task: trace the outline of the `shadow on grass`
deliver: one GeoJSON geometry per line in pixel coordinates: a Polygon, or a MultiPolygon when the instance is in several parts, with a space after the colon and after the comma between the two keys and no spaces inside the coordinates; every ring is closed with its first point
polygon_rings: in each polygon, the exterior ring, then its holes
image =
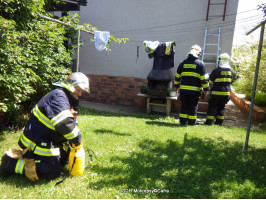
{"type": "Polygon", "coordinates": [[[133,198],[166,198],[164,199],[178,198],[265,198],[266,194],[266,187],[265,182],[266,178],[265,167],[266,161],[265,159],[266,149],[252,149],[249,155],[243,155],[243,144],[237,143],[230,143],[222,139],[218,140],[214,140],[210,138],[200,139],[184,134],[184,143],[180,144],[174,141],[170,140],[164,143],[153,140],[145,140],[139,143],[141,151],[135,152],[131,152],[128,157],[113,156],[110,161],[111,163],[122,162],[123,166],[119,167],[117,165],[105,166],[93,165],[92,170],[103,175],[103,177],[111,177],[108,179],[102,179],[98,181],[90,182],[89,187],[97,186],[98,189],[106,188],[137,189],[150,190],[154,189],[169,190],[169,193],[132,193],[133,198]]]}
{"type": "Polygon", "coordinates": [[[96,134],[109,134],[121,136],[131,136],[131,134],[125,133],[113,132],[115,131],[109,130],[102,130],[99,129],[94,131],[96,134]]]}
{"type": "Polygon", "coordinates": [[[152,121],[147,121],[146,124],[149,125],[165,126],[172,127],[183,127],[179,124],[175,124],[166,122],[152,121]]]}
{"type": "Polygon", "coordinates": [[[40,186],[44,184],[46,185],[47,184],[51,181],[50,180],[44,179],[39,179],[38,181],[32,182],[28,179],[27,179],[25,175],[15,174],[13,174],[7,177],[1,177],[0,175],[0,180],[3,184],[3,182],[8,185],[14,185],[19,188],[36,187],[36,185],[40,186]]]}

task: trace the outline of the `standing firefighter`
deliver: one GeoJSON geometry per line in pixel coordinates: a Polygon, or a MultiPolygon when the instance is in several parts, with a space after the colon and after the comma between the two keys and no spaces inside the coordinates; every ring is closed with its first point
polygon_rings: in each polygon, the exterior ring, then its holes
{"type": "Polygon", "coordinates": [[[183,125],[195,125],[197,116],[197,109],[198,103],[202,88],[204,89],[206,96],[209,89],[208,76],[205,65],[199,58],[201,53],[201,49],[198,45],[194,45],[189,52],[187,59],[186,59],[180,63],[176,73],[174,84],[177,91],[180,90],[181,110],[179,114],[180,124],[183,125]]]}
{"type": "Polygon", "coordinates": [[[211,96],[208,102],[209,104],[207,115],[207,119],[205,123],[205,124],[210,125],[214,124],[213,123],[216,118],[215,124],[220,125],[222,125],[224,120],[224,116],[225,106],[229,100],[230,98],[230,85],[232,81],[232,72],[231,68],[229,64],[230,56],[226,53],[224,53],[219,56],[219,66],[213,70],[211,74],[210,75],[210,81],[213,85],[212,89],[211,90],[211,96]]]}
{"type": "Polygon", "coordinates": [[[89,80],[86,75],[80,72],[75,72],[69,76],[66,83],[61,82],[57,82],[52,85],[60,86],[46,95],[40,100],[34,108],[31,115],[21,136],[18,143],[22,150],[9,150],[3,155],[0,170],[2,176],[7,176],[14,173],[23,174],[32,181],[36,181],[40,178],[44,178],[53,179],[57,177],[61,174],[61,166],[66,164],[68,160],[71,145],[79,146],[82,138],[77,127],[76,115],[75,114],[78,110],[78,106],[79,102],[78,98],[82,93],[84,91],[89,92],[89,80]]]}

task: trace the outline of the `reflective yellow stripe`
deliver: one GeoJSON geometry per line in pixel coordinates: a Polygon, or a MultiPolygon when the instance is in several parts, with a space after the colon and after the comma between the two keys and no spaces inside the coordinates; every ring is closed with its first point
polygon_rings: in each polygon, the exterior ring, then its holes
{"type": "Polygon", "coordinates": [[[214,116],[211,116],[207,115],[207,119],[210,119],[214,120],[214,116]]]}
{"type": "Polygon", "coordinates": [[[54,148],[48,149],[37,146],[34,142],[30,140],[22,133],[21,138],[20,136],[20,140],[25,147],[29,147],[30,146],[32,151],[34,148],[34,152],[33,153],[38,155],[45,156],[58,156],[60,155],[60,151],[59,148],[54,148]]]}
{"type": "Polygon", "coordinates": [[[37,105],[36,105],[34,109],[33,110],[33,115],[34,113],[35,117],[39,118],[37,119],[47,127],[53,130],[55,130],[55,129],[52,124],[50,120],[40,111],[37,105]]]}
{"type": "Polygon", "coordinates": [[[203,88],[207,88],[209,85],[209,83],[204,84],[202,86],[203,88]]]}
{"type": "Polygon", "coordinates": [[[181,78],[181,75],[177,73],[176,74],[175,78],[176,77],[177,78],[181,78]]]}
{"type": "Polygon", "coordinates": [[[183,68],[189,68],[196,69],[196,66],[198,65],[194,64],[185,64],[184,63],[183,68]]]}
{"type": "Polygon", "coordinates": [[[230,92],[224,92],[216,91],[212,91],[211,94],[216,95],[230,95],[230,92]]]}
{"type": "Polygon", "coordinates": [[[63,120],[67,118],[73,118],[73,116],[71,112],[69,111],[71,110],[65,110],[61,112],[56,116],[52,119],[51,120],[52,125],[54,126],[63,120]]]}
{"type": "Polygon", "coordinates": [[[196,119],[198,117],[196,116],[188,115],[188,119],[196,119]]]}
{"type": "Polygon", "coordinates": [[[184,76],[191,76],[199,78],[200,76],[200,74],[192,72],[182,72],[181,74],[182,78],[184,76]]]}
{"type": "Polygon", "coordinates": [[[181,82],[178,81],[174,81],[174,84],[177,85],[181,82]]]}
{"type": "Polygon", "coordinates": [[[179,113],[179,117],[184,118],[188,118],[188,114],[185,114],[179,113]]]}
{"type": "Polygon", "coordinates": [[[204,74],[206,75],[200,76],[200,80],[208,80],[209,78],[209,77],[208,73],[204,74]]]}
{"type": "Polygon", "coordinates": [[[66,84],[62,82],[61,81],[60,85],[65,88],[71,92],[74,92],[75,90],[74,86],[70,84],[66,84]]]}
{"type": "Polygon", "coordinates": [[[216,82],[230,82],[233,80],[230,78],[217,78],[213,81],[216,82]]]}
{"type": "Polygon", "coordinates": [[[224,119],[224,116],[216,116],[216,119],[224,119]]]}
{"type": "Polygon", "coordinates": [[[231,71],[221,71],[221,75],[231,75],[231,71]]]}
{"type": "Polygon", "coordinates": [[[16,164],[15,171],[15,173],[22,174],[23,174],[23,169],[25,165],[25,160],[23,159],[19,159],[16,164]]]}
{"type": "Polygon", "coordinates": [[[54,148],[48,149],[42,148],[37,146],[35,149],[34,154],[36,154],[42,156],[58,156],[60,155],[60,151],[59,148],[54,148]]]}
{"type": "Polygon", "coordinates": [[[200,88],[198,87],[192,86],[182,85],[181,84],[180,89],[191,90],[196,91],[200,91],[200,88]]]}
{"type": "Polygon", "coordinates": [[[79,130],[76,126],[72,131],[73,132],[67,133],[69,134],[64,135],[65,138],[69,140],[69,139],[73,139],[73,138],[77,137],[77,136],[79,132],[79,130]]]}
{"type": "Polygon", "coordinates": [[[36,145],[35,143],[30,140],[22,133],[21,138],[20,136],[20,140],[25,147],[29,147],[30,145],[32,151],[36,145]]]}

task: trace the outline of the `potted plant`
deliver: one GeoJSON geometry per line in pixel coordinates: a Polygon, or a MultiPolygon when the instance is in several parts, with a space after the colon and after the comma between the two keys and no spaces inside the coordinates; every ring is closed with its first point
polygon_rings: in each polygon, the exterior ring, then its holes
{"type": "Polygon", "coordinates": [[[175,88],[168,88],[169,96],[173,97],[177,95],[176,94],[175,88]]]}
{"type": "Polygon", "coordinates": [[[146,94],[147,92],[147,85],[146,84],[142,84],[141,87],[141,92],[142,94],[146,94]]]}

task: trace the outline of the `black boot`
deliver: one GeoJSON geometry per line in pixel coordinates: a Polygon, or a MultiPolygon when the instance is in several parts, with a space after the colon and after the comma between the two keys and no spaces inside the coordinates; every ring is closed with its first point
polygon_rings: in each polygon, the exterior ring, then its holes
{"type": "Polygon", "coordinates": [[[223,126],[223,121],[225,120],[221,119],[216,119],[215,124],[216,125],[223,126]]]}
{"type": "Polygon", "coordinates": [[[5,178],[6,177],[7,177],[12,174],[8,171],[8,165],[11,158],[5,153],[2,157],[1,159],[0,172],[0,176],[5,178]]]}
{"type": "Polygon", "coordinates": [[[207,119],[205,123],[203,124],[207,125],[211,125],[209,126],[213,125],[214,120],[210,119],[207,119]]]}

